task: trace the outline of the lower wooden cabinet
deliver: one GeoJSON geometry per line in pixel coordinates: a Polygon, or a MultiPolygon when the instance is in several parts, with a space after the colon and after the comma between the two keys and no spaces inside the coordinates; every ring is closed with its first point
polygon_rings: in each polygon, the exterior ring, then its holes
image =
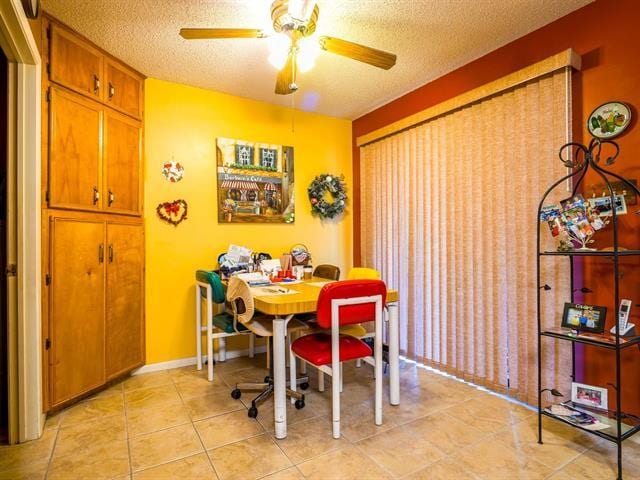
{"type": "Polygon", "coordinates": [[[144,242],[142,225],[107,223],[107,230],[106,334],[106,377],[110,379],[144,363],[144,333],[143,324],[140,320],[143,315],[143,286],[144,258],[143,254],[144,242]]]}
{"type": "Polygon", "coordinates": [[[51,346],[50,359],[51,404],[62,403],[105,383],[104,340],[105,336],[104,315],[105,266],[101,253],[104,241],[104,222],[57,218],[52,220],[50,231],[51,246],[50,323],[51,346]]]}
{"type": "Polygon", "coordinates": [[[49,339],[49,390],[50,408],[64,404],[104,384],[111,379],[144,364],[144,236],[143,225],[102,218],[94,219],[76,215],[71,218],[51,216],[49,223],[49,339]]]}

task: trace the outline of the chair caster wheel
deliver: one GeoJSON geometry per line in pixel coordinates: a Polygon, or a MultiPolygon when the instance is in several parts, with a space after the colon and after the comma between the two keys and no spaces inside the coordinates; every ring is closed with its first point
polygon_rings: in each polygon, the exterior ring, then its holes
{"type": "Polygon", "coordinates": [[[241,398],[241,391],[238,389],[233,389],[231,393],[231,397],[236,400],[241,398]]]}
{"type": "Polygon", "coordinates": [[[296,400],[294,405],[297,410],[299,410],[305,407],[305,403],[303,399],[300,399],[296,400]]]}
{"type": "Polygon", "coordinates": [[[258,411],[256,407],[253,406],[248,409],[248,417],[251,418],[257,418],[258,414],[258,411]]]}
{"type": "Polygon", "coordinates": [[[299,386],[301,390],[307,390],[309,387],[309,383],[305,382],[306,383],[301,383],[299,386]]]}

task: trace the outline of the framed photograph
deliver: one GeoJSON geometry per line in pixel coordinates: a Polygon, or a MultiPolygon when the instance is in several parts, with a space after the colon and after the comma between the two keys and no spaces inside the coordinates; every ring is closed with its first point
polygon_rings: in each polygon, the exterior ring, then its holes
{"type": "Polygon", "coordinates": [[[572,382],[572,388],[571,399],[574,404],[582,405],[588,407],[604,410],[608,410],[608,392],[606,388],[602,388],[580,383],[572,382]]]}
{"type": "Polygon", "coordinates": [[[606,307],[569,303],[565,303],[562,321],[562,327],[586,332],[599,333],[604,333],[606,314],[606,307]]]}
{"type": "MultiPolygon", "coordinates": [[[[597,210],[600,216],[612,216],[611,200],[610,196],[601,196],[603,197],[588,198],[589,202],[594,210],[597,210]]],[[[627,214],[627,205],[626,200],[624,195],[615,195],[616,211],[616,215],[620,215],[627,214]]]]}
{"type": "Polygon", "coordinates": [[[620,135],[629,126],[631,118],[631,110],[627,104],[620,102],[609,102],[597,107],[589,116],[587,123],[587,127],[590,134],[596,138],[609,139],[620,135]]]}

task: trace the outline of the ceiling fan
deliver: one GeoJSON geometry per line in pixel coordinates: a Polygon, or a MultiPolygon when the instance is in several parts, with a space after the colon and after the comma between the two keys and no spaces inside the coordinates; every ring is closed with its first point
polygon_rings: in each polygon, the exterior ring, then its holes
{"type": "Polygon", "coordinates": [[[268,60],[279,70],[275,90],[276,94],[287,95],[295,92],[298,88],[296,81],[297,71],[308,71],[313,66],[316,56],[323,50],[387,70],[396,64],[396,55],[352,42],[328,36],[322,36],[317,39],[313,38],[319,13],[319,7],[310,0],[275,0],[271,6],[271,17],[275,34],[270,34],[260,29],[226,28],[182,28],[179,35],[187,39],[269,38],[271,54],[268,60]]]}

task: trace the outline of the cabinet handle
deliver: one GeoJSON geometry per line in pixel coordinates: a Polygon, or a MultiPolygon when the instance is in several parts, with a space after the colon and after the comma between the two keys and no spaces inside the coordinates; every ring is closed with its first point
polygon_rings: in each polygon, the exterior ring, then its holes
{"type": "Polygon", "coordinates": [[[111,99],[115,94],[115,89],[114,85],[110,82],[109,81],[108,88],[108,98],[111,99]]]}
{"type": "Polygon", "coordinates": [[[104,261],[104,245],[102,244],[99,245],[98,253],[99,263],[103,263],[104,261]]]}
{"type": "Polygon", "coordinates": [[[94,93],[97,94],[98,94],[100,87],[100,80],[98,76],[99,75],[94,74],[93,76],[94,84],[94,93]]]}
{"type": "Polygon", "coordinates": [[[108,258],[110,263],[112,263],[114,258],[114,250],[113,245],[109,245],[108,250],[108,258]]]}
{"type": "Polygon", "coordinates": [[[115,199],[115,195],[112,190],[109,189],[108,192],[108,205],[110,206],[114,203],[115,199]]]}
{"type": "Polygon", "coordinates": [[[100,198],[100,196],[98,188],[95,185],[93,188],[93,203],[95,206],[98,202],[100,198]]]}

